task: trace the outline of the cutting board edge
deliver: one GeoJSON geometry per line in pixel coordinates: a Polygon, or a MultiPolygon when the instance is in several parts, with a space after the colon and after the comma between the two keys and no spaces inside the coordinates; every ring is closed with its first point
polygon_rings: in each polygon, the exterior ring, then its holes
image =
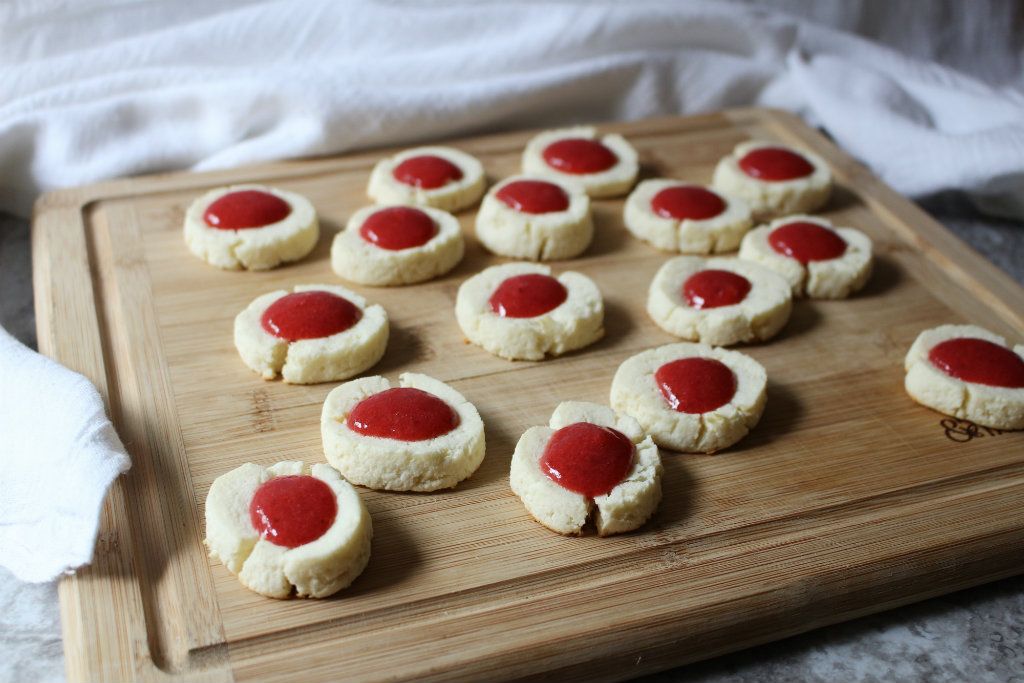
{"type": "MultiPolygon", "coordinates": [[[[181,174],[120,180],[69,190],[58,190],[42,196],[37,204],[33,224],[33,273],[40,352],[55,358],[94,381],[104,398],[109,397],[102,339],[98,327],[90,261],[58,259],[48,247],[55,239],[68,239],[68,223],[78,227],[69,240],[85,240],[83,214],[93,202],[122,195],[131,183],[142,182],[154,192],[170,178],[182,178],[181,174]],[[85,326],[85,334],[62,314],[90,312],[94,324],[85,326]],[[57,282],[57,270],[63,283],[57,282]]],[[[167,673],[152,657],[146,639],[121,639],[115,644],[100,639],[104,626],[147,623],[138,581],[130,578],[134,565],[129,545],[118,541],[126,536],[124,483],[116,481],[104,506],[99,548],[92,570],[62,580],[60,591],[65,640],[91,644],[66,659],[70,680],[90,679],[109,674],[109,679],[166,679],[167,673]],[[98,620],[80,609],[86,601],[98,598],[124,606],[128,609],[98,620]],[[95,576],[109,573],[119,578],[104,585],[95,576]]],[[[951,262],[951,268],[964,274],[961,284],[1000,303],[1018,327],[1024,329],[1020,315],[1009,302],[1024,297],[1023,288],[914,206],[867,174],[873,189],[896,198],[910,217],[895,221],[902,224],[911,219],[917,229],[924,225],[931,234],[918,237],[956,244],[978,258],[974,274],[967,273],[961,265],[951,262]]],[[[215,679],[231,679],[225,653],[216,647],[196,654],[206,674],[215,674],[215,679]]],[[[189,186],[204,186],[239,169],[187,175],[196,181],[189,186]]],[[[309,173],[308,161],[296,161],[297,173],[309,173]]],[[[1000,577],[994,576],[959,585],[954,590],[1000,577]]],[[[782,112],[763,112],[767,116],[798,119],[782,112]]],[[[743,116],[759,110],[723,113],[727,116],[743,116]]],[[[199,670],[181,670],[191,679],[199,670]]],[[[804,134],[821,137],[816,132],[806,129],[804,134]]],[[[311,162],[332,165],[331,159],[311,162]]],[[[945,593],[946,588],[928,595],[945,593]]],[[[1024,570],[1019,567],[1008,575],[1024,570]]]]}

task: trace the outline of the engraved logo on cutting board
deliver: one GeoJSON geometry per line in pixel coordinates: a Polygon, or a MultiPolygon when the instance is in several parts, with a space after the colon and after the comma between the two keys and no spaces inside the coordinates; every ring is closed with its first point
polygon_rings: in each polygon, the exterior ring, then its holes
{"type": "Polygon", "coordinates": [[[1004,431],[998,429],[982,426],[967,420],[952,418],[945,418],[939,421],[939,425],[943,428],[946,437],[952,441],[960,443],[970,442],[973,439],[1004,434],[1004,431]]]}

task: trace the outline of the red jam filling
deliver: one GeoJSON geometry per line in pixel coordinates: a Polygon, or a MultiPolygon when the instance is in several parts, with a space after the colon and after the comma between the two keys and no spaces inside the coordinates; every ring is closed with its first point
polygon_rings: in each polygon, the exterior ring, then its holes
{"type": "Polygon", "coordinates": [[[425,244],[437,234],[437,228],[433,220],[423,211],[413,207],[398,206],[382,209],[371,214],[359,229],[363,239],[383,249],[397,251],[421,246],[425,244]]]}
{"type": "Polygon", "coordinates": [[[505,185],[496,193],[495,197],[512,209],[521,213],[542,214],[563,211],[569,208],[569,197],[561,187],[550,182],[534,180],[518,180],[505,185]]]}
{"type": "Polygon", "coordinates": [[[392,388],[365,398],[356,405],[347,417],[347,424],[350,429],[364,435],[410,442],[432,439],[448,433],[455,429],[460,423],[459,417],[449,404],[434,395],[416,388],[392,388]]]}
{"type": "Polygon", "coordinates": [[[659,368],[654,375],[655,381],[664,398],[670,407],[677,412],[699,414],[712,411],[728,403],[735,394],[737,386],[736,377],[728,367],[719,361],[707,358],[692,357],[669,362],[659,368]]]}
{"type": "Polygon", "coordinates": [[[848,244],[836,232],[815,223],[807,222],[795,222],[780,226],[772,231],[768,237],[769,244],[776,252],[795,259],[805,265],[809,262],[828,260],[840,257],[845,253],[848,244]]]}
{"type": "Polygon", "coordinates": [[[1024,388],[1024,360],[1012,350],[992,342],[976,338],[956,338],[939,343],[930,350],[929,359],[935,366],[950,376],[969,382],[1008,388],[1024,388]]]}
{"type": "Polygon", "coordinates": [[[408,158],[398,164],[393,171],[393,177],[398,181],[404,184],[424,189],[436,189],[463,178],[463,174],[460,168],[446,159],[433,155],[422,155],[408,158]]]}
{"type": "Polygon", "coordinates": [[[362,313],[360,309],[345,298],[326,291],[317,290],[292,293],[280,298],[270,305],[261,318],[262,327],[270,334],[288,341],[326,337],[349,329],[361,319],[362,313]]]}
{"type": "Polygon", "coordinates": [[[547,313],[562,304],[568,297],[567,289],[556,279],[547,275],[535,273],[510,277],[499,285],[489,299],[490,309],[500,316],[510,318],[531,318],[547,313]]]}
{"type": "Polygon", "coordinates": [[[628,437],[614,429],[589,423],[575,423],[554,431],[538,463],[543,473],[564,488],[591,498],[606,494],[624,479],[632,464],[635,448],[628,437]]]}
{"type": "Polygon", "coordinates": [[[719,215],[725,210],[726,204],[720,196],[713,192],[697,186],[676,186],[666,188],[658,192],[651,200],[651,209],[656,215],[666,218],[681,220],[705,220],[719,215]]]}
{"type": "Polygon", "coordinates": [[[579,175],[596,173],[604,171],[615,165],[618,159],[614,152],[599,141],[582,138],[567,138],[555,142],[547,146],[543,151],[542,155],[547,164],[553,168],[566,173],[579,175]]]}
{"type": "Polygon", "coordinates": [[[751,289],[751,282],[744,277],[730,271],[715,269],[708,269],[692,274],[684,283],[682,289],[683,297],[692,308],[699,309],[705,309],[737,304],[744,300],[751,289]]]}
{"type": "Polygon", "coordinates": [[[333,524],[338,511],[336,495],[325,482],[311,476],[292,475],[276,477],[262,484],[256,491],[249,508],[251,522],[264,538],[277,545],[292,548],[312,542],[321,537],[333,524]]]}
{"type": "Polygon", "coordinates": [[[749,176],[756,179],[767,181],[783,181],[806,177],[814,173],[814,166],[803,156],[784,148],[776,147],[764,147],[750,151],[739,160],[739,167],[749,176]]]}
{"type": "Polygon", "coordinates": [[[237,230],[263,227],[284,220],[291,212],[291,207],[288,202],[273,194],[257,190],[240,190],[223,195],[208,206],[204,214],[204,220],[209,227],[225,230],[237,230]]]}

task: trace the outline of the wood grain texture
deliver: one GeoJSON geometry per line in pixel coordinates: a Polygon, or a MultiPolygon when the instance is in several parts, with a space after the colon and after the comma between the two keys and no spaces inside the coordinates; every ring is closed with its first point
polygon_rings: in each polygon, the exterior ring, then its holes
{"type": "MultiPolygon", "coordinates": [[[[410,369],[451,383],[479,407],[489,447],[481,470],[453,491],[428,495],[362,491],[376,528],[371,564],[353,586],[328,600],[273,601],[247,591],[202,548],[203,500],[214,477],[244,462],[323,461],[317,420],[330,384],[301,387],[262,381],[242,365],[231,342],[232,319],[255,295],[295,284],[338,281],[329,268],[329,242],[364,198],[368,171],[383,152],[284,163],[220,172],[129,179],[45,196],[39,203],[32,237],[40,349],[97,382],[135,465],[116,483],[105,506],[97,561],[60,586],[68,671],[71,680],[302,680],[457,680],[529,678],[556,672],[566,679],[611,680],[665,668],[1024,571],[1024,434],[967,430],[912,402],[902,390],[902,357],[920,329],[947,322],[972,321],[1018,340],[1024,337],[1024,293],[1018,285],[791,115],[761,109],[603,126],[626,135],[639,150],[644,174],[707,182],[717,159],[744,138],[775,139],[813,148],[832,164],[839,186],[824,215],[867,232],[875,242],[877,269],[864,292],[847,301],[796,303],[791,321],[775,341],[743,348],[769,370],[768,405],[760,425],[744,440],[716,457],[665,453],[665,498],[655,518],[638,532],[611,538],[556,536],[532,521],[506,484],[513,445],[528,426],[545,423],[559,400],[605,401],[616,365],[632,353],[674,340],[647,320],[643,304],[649,280],[668,257],[629,236],[621,224],[621,200],[596,201],[596,241],[581,258],[554,265],[592,276],[605,295],[607,337],[586,350],[541,363],[508,363],[466,343],[453,318],[454,297],[461,280],[495,262],[472,237],[473,210],[460,215],[468,240],[466,258],[450,275],[431,283],[398,289],[352,287],[389,311],[393,331],[386,356],[371,372],[391,377],[410,369]],[[190,256],[181,237],[182,214],[195,195],[211,187],[238,181],[266,182],[307,195],[320,212],[324,233],[315,252],[300,263],[263,273],[221,272],[190,256]]],[[[515,173],[527,132],[456,141],[481,159],[492,180],[515,173]]]]}

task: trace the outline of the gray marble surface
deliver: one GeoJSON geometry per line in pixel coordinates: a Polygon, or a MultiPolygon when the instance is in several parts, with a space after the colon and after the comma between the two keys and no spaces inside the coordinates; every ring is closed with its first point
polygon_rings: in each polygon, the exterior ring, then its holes
{"type": "MultiPolygon", "coordinates": [[[[793,681],[916,681],[932,683],[1024,681],[1024,575],[827,628],[694,665],[678,668],[641,679],[650,683],[675,681],[783,683],[793,681]]],[[[63,660],[55,584],[25,585],[0,568],[0,682],[63,681],[63,660]]],[[[0,215],[0,324],[28,345],[35,345],[28,222],[0,215]]],[[[1024,282],[1024,225],[982,218],[966,202],[953,196],[933,198],[923,205],[933,215],[1019,281],[1024,282]]]]}

